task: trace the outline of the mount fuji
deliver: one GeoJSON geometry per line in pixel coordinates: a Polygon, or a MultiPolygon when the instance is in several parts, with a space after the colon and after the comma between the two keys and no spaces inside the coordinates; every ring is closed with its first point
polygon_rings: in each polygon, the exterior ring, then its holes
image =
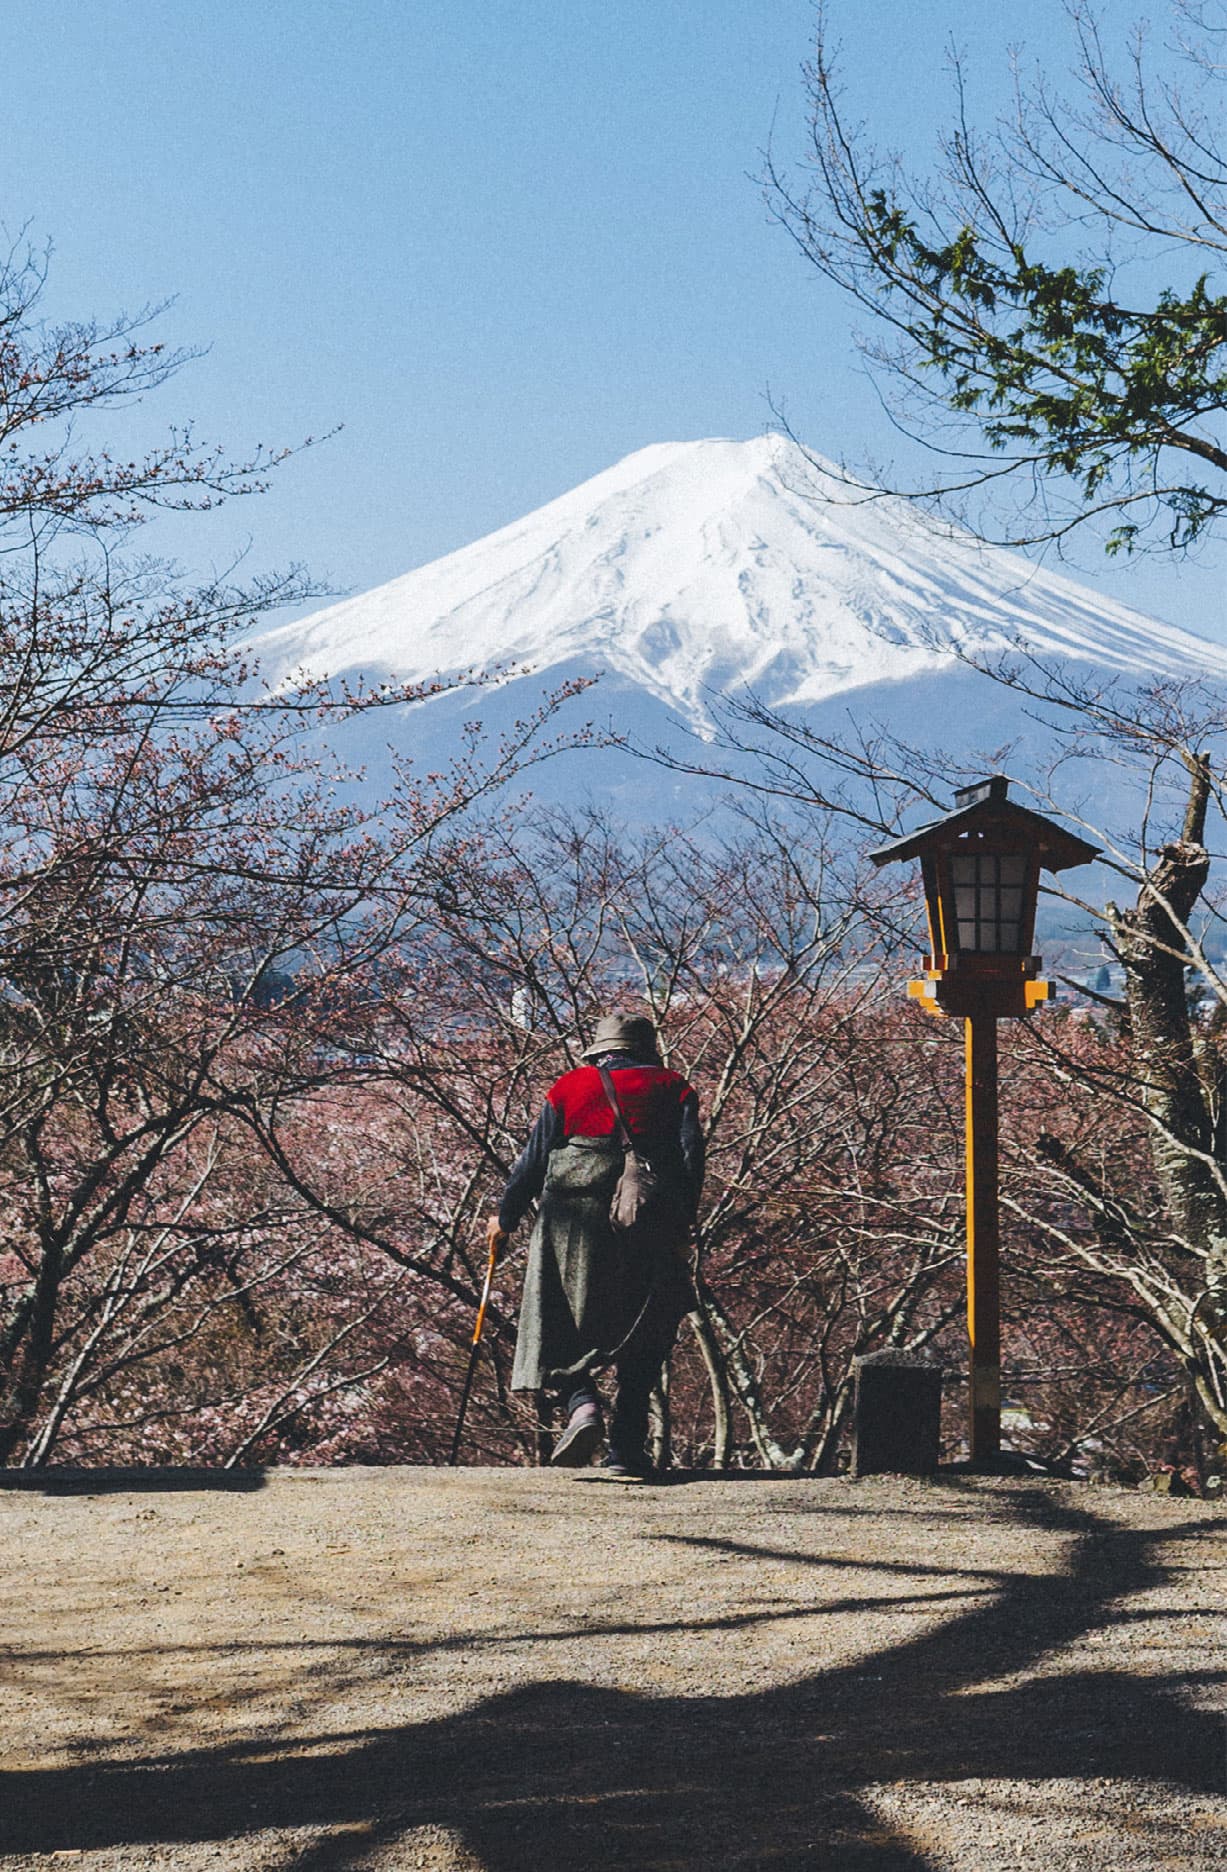
{"type": "MultiPolygon", "coordinates": [[[[599,688],[579,700],[586,716],[614,712],[621,726],[662,739],[681,728],[710,734],[712,699],[746,693],[825,725],[872,720],[908,737],[969,753],[1014,739],[1023,721],[1018,698],[967,669],[967,661],[1025,648],[1050,663],[1129,680],[1227,677],[1227,650],[1132,610],[1014,554],[929,525],[901,501],[883,498],[854,504],[833,468],[778,434],[747,441],[711,440],[650,446],[486,538],[374,589],[255,638],[250,647],[274,684],[292,674],[413,681],[474,669],[500,671],[494,686],[403,710],[401,722],[369,717],[366,731],[429,759],[461,719],[478,715],[493,725],[528,712],[543,688],[573,675],[605,672],[599,688]]],[[[590,783],[619,792],[631,817],[666,811],[659,770],[634,782],[631,756],[587,770],[590,783]]]]}

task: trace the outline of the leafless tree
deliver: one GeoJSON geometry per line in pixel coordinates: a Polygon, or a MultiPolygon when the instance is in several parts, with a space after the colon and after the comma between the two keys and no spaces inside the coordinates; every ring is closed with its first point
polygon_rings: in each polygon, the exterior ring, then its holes
{"type": "Polygon", "coordinates": [[[307,590],[300,576],[194,587],[132,551],[133,530],[158,506],[204,507],[257,488],[276,456],[235,464],[181,435],[135,464],[82,448],[77,431],[120,401],[161,384],[182,360],[142,341],[144,319],[48,328],[37,316],[43,272],[34,260],[11,255],[0,268],[0,1011],[0,1461],[44,1461],[85,1399],[130,1383],[189,1336],[211,1336],[220,1311],[253,1314],[274,1270],[300,1265],[306,1250],[291,1240],[293,1218],[315,1218],[289,1190],[270,1186],[251,1204],[259,1178],[246,1160],[268,1113],[319,1093],[331,1068],[317,1036],[422,915],[421,861],[494,785],[541,752],[550,704],[485,757],[469,744],[447,773],[420,780],[406,764],[399,777],[397,819],[337,800],[327,768],[302,749],[302,726],[434,692],[441,684],[365,695],[317,684],[262,691],[237,647],[263,609],[307,590]]]}

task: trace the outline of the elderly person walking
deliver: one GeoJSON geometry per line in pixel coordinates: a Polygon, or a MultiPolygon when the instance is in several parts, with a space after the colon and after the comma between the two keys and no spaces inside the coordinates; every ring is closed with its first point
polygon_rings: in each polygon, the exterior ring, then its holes
{"type": "Polygon", "coordinates": [[[616,1393],[602,1473],[616,1480],[646,1480],[652,1474],[646,1446],[650,1394],[694,1296],[682,1251],[695,1219],[703,1179],[704,1149],[696,1094],[682,1077],[661,1065],[654,1025],[641,1016],[613,1014],[599,1020],[582,1066],[559,1077],[508,1180],[497,1217],[488,1224],[491,1241],[500,1244],[517,1227],[535,1197],[541,1201],[530,1244],[511,1388],[554,1393],[566,1407],[566,1424],[553,1448],[552,1464],[586,1466],[604,1442],[604,1419],[596,1373],[612,1364],[616,1377],[616,1393]],[[649,1229],[626,1235],[611,1223],[610,1205],[625,1163],[623,1126],[660,1181],[665,1210],[649,1229]]]}

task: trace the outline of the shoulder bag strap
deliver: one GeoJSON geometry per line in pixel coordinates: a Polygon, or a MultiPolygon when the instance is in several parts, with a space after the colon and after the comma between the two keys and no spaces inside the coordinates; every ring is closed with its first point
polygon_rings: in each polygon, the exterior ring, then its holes
{"type": "Polygon", "coordinates": [[[624,1152],[632,1152],[634,1148],[633,1140],[622,1111],[610,1072],[604,1065],[598,1065],[596,1069],[600,1077],[605,1095],[615,1118],[618,1137],[624,1152]]]}

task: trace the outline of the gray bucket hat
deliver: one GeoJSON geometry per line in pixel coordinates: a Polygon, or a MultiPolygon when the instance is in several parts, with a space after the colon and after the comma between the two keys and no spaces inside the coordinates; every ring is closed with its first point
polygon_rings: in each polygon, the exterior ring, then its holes
{"type": "Polygon", "coordinates": [[[582,1057],[586,1059],[610,1052],[623,1051],[654,1058],[658,1056],[658,1042],[656,1030],[651,1020],[644,1016],[618,1013],[601,1016],[597,1023],[591,1044],[584,1049],[582,1057]]]}

